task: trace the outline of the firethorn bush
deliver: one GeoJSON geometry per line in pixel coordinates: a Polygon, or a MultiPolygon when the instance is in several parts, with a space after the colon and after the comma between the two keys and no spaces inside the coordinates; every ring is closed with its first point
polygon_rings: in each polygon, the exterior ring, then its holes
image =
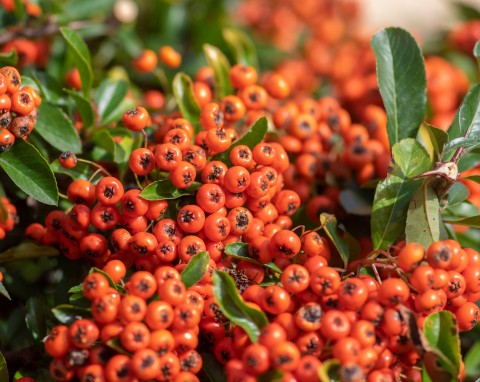
{"type": "Polygon", "coordinates": [[[480,65],[480,11],[458,4],[462,20],[438,39],[442,43],[420,42],[403,28],[389,27],[368,35],[360,21],[361,1],[188,0],[184,1],[83,0],[50,1],[0,0],[0,382],[74,381],[87,382],[167,381],[178,382],[321,381],[359,382],[476,381],[480,376],[480,65]]]}

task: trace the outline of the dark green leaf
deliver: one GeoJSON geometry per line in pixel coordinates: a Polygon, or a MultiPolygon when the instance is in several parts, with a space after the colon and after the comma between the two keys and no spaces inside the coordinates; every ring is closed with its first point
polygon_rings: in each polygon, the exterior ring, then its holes
{"type": "Polygon", "coordinates": [[[18,60],[18,55],[16,50],[13,49],[8,52],[4,53],[0,53],[0,67],[7,66],[17,66],[18,60]]]}
{"type": "Polygon", "coordinates": [[[48,143],[60,151],[70,151],[73,153],[79,153],[81,150],[81,144],[79,134],[66,114],[59,107],[43,101],[39,108],[39,113],[35,129],[48,143]]]}
{"type": "Polygon", "coordinates": [[[461,156],[459,161],[458,164],[458,172],[462,172],[477,166],[480,162],[480,155],[479,155],[472,153],[468,153],[461,156]]]}
{"type": "Polygon", "coordinates": [[[181,279],[187,289],[194,285],[202,279],[207,269],[209,263],[210,257],[208,252],[204,251],[193,256],[184,269],[181,274],[181,279]]]}
{"type": "MultiPolygon", "coordinates": [[[[10,248],[0,254],[0,262],[3,262],[17,260],[23,260],[33,258],[37,258],[51,256],[55,256],[59,254],[58,250],[52,246],[41,246],[31,241],[27,240],[16,246],[10,248]]],[[[38,263],[35,267],[38,268],[38,263]]]]}
{"type": "Polygon", "coordinates": [[[453,122],[448,131],[450,141],[445,148],[445,152],[453,150],[453,148],[458,147],[458,143],[463,141],[461,139],[479,136],[480,124],[480,84],[475,84],[465,97],[453,122]]]}
{"type": "Polygon", "coordinates": [[[106,123],[105,121],[111,121],[111,115],[118,107],[125,97],[127,93],[128,89],[128,84],[124,81],[113,81],[108,79],[103,81],[99,86],[96,92],[96,100],[98,107],[98,114],[100,115],[102,124],[106,123]]]}
{"type": "Polygon", "coordinates": [[[11,300],[11,298],[7,290],[2,282],[0,282],[0,294],[7,298],[7,299],[11,300]]]}
{"type": "Polygon", "coordinates": [[[5,358],[4,357],[2,353],[0,351],[0,380],[3,381],[9,381],[9,376],[8,369],[5,358]]]}
{"type": "Polygon", "coordinates": [[[65,105],[65,99],[62,87],[58,80],[52,76],[45,72],[36,71],[31,74],[33,79],[36,83],[39,89],[41,95],[44,102],[47,101],[59,105],[65,105]]]}
{"type": "Polygon", "coordinates": [[[235,147],[239,145],[245,145],[252,149],[257,144],[261,142],[264,138],[268,128],[268,123],[266,117],[262,117],[257,120],[247,132],[230,146],[228,150],[219,154],[215,155],[211,160],[216,160],[224,162],[227,166],[231,166],[230,155],[231,150],[235,147]]]}
{"type": "Polygon", "coordinates": [[[422,343],[425,350],[434,353],[437,357],[444,370],[448,372],[452,378],[456,379],[460,369],[461,356],[460,349],[460,341],[457,326],[454,315],[448,311],[441,311],[430,314],[425,320],[423,327],[422,343]]]}
{"type": "Polygon", "coordinates": [[[91,64],[91,58],[89,49],[85,42],[77,32],[67,27],[61,27],[60,31],[72,52],[76,66],[79,71],[82,84],[82,90],[85,97],[89,100],[90,94],[89,95],[93,82],[93,72],[91,64]]]}
{"type": "Polygon", "coordinates": [[[474,47],[473,53],[475,58],[476,58],[479,69],[480,67],[480,40],[478,41],[477,41],[474,47]]]}
{"type": "Polygon", "coordinates": [[[459,225],[466,226],[474,228],[480,228],[480,216],[472,216],[474,217],[469,217],[457,220],[445,219],[444,218],[444,223],[449,224],[459,225]]]}
{"type": "Polygon", "coordinates": [[[322,363],[322,365],[318,371],[320,380],[322,382],[334,382],[339,380],[340,376],[339,377],[340,368],[341,366],[339,361],[335,359],[329,359],[322,363]]]}
{"type": "Polygon", "coordinates": [[[480,374],[480,343],[478,340],[468,351],[464,359],[465,367],[465,371],[467,379],[472,379],[477,378],[480,374]]]}
{"type": "Polygon", "coordinates": [[[92,136],[91,141],[108,152],[114,159],[116,154],[116,145],[112,135],[109,128],[103,128],[95,131],[94,135],[92,136]]]}
{"type": "Polygon", "coordinates": [[[50,167],[54,173],[61,173],[69,176],[73,179],[88,179],[92,171],[89,165],[85,163],[78,162],[74,168],[70,169],[66,169],[60,165],[58,159],[55,159],[50,165],[50,167]]]}
{"type": "Polygon", "coordinates": [[[284,374],[280,370],[276,369],[272,369],[258,376],[257,382],[280,382],[283,380],[284,374]]]}
{"type": "Polygon", "coordinates": [[[196,127],[196,132],[198,129],[200,117],[200,108],[194,96],[193,83],[191,79],[187,74],[183,73],[178,73],[173,80],[172,87],[175,98],[178,106],[182,114],[183,118],[187,119],[192,125],[196,127]]]}
{"type": "Polygon", "coordinates": [[[463,177],[461,179],[472,181],[480,184],[480,175],[473,175],[469,176],[463,177]]]}
{"type": "Polygon", "coordinates": [[[215,356],[211,353],[201,353],[202,360],[203,362],[202,369],[207,376],[210,382],[223,382],[227,380],[225,373],[224,368],[218,361],[215,356]]]}
{"type": "Polygon", "coordinates": [[[112,278],[107,273],[100,269],[95,267],[94,267],[90,269],[89,273],[99,273],[106,277],[108,281],[110,286],[115,289],[115,290],[120,291],[122,288],[114,282],[112,278]]]}
{"type": "Polygon", "coordinates": [[[442,130],[427,123],[424,123],[425,128],[428,133],[433,149],[435,157],[434,160],[436,161],[440,159],[442,155],[445,144],[448,142],[448,133],[442,130]]]}
{"type": "Polygon", "coordinates": [[[31,297],[27,300],[26,307],[26,313],[25,320],[26,324],[32,335],[35,340],[43,339],[47,334],[47,326],[46,322],[47,318],[46,311],[47,308],[44,302],[38,297],[31,297]]]}
{"type": "Polygon", "coordinates": [[[223,36],[225,40],[228,44],[235,57],[236,63],[251,66],[258,69],[258,60],[256,52],[255,46],[251,38],[244,32],[237,29],[229,28],[225,28],[223,31],[223,36]]]}
{"type": "Polygon", "coordinates": [[[480,18],[480,11],[473,7],[460,0],[461,1],[455,1],[454,3],[456,10],[458,14],[462,20],[476,20],[480,18]]]}
{"type": "Polygon", "coordinates": [[[121,354],[127,355],[131,356],[131,354],[123,348],[120,342],[117,338],[114,338],[107,341],[106,345],[110,348],[121,354]]]}
{"type": "Polygon", "coordinates": [[[420,143],[413,139],[408,138],[394,145],[392,152],[394,163],[393,168],[387,178],[379,183],[376,190],[372,212],[371,222],[372,238],[374,249],[385,249],[388,245],[393,243],[404,233],[408,209],[410,202],[417,191],[423,183],[423,179],[410,179],[430,169],[430,158],[420,143]]]}
{"type": "Polygon", "coordinates": [[[90,102],[84,97],[80,94],[72,90],[68,89],[63,90],[70,95],[73,99],[76,105],[76,107],[81,117],[84,127],[89,127],[93,125],[95,120],[95,116],[94,111],[90,102]]]}
{"type": "Polygon", "coordinates": [[[448,193],[447,201],[449,206],[455,205],[464,202],[468,197],[470,193],[468,188],[462,183],[461,182],[457,182],[453,184],[448,193]]]}
{"type": "Polygon", "coordinates": [[[226,245],[224,249],[224,253],[228,255],[237,259],[247,261],[264,267],[270,269],[275,272],[281,274],[282,270],[275,264],[271,262],[263,264],[256,260],[250,257],[248,251],[248,244],[241,242],[235,242],[226,245]]]}
{"type": "Polygon", "coordinates": [[[79,284],[74,286],[69,289],[68,293],[70,294],[81,293],[83,294],[83,283],[81,283],[79,284]]]}
{"type": "Polygon", "coordinates": [[[75,321],[82,318],[86,318],[90,316],[90,309],[67,304],[63,304],[52,308],[52,312],[55,317],[60,323],[68,325],[72,324],[75,321]]]}
{"type": "Polygon", "coordinates": [[[426,182],[417,192],[410,203],[407,215],[405,231],[406,239],[407,243],[416,242],[421,244],[424,248],[428,248],[435,241],[447,239],[446,233],[444,229],[440,214],[440,207],[437,195],[430,184],[426,182]]]}
{"type": "Polygon", "coordinates": [[[154,182],[148,186],[141,192],[140,196],[147,200],[165,200],[176,199],[183,196],[188,195],[193,195],[200,186],[202,184],[195,182],[189,187],[185,189],[178,189],[172,185],[169,179],[165,179],[154,182]]]}
{"type": "Polygon", "coordinates": [[[203,47],[204,54],[210,67],[214,70],[215,80],[215,98],[221,99],[227,95],[232,94],[233,92],[229,77],[230,64],[224,54],[217,48],[206,43],[203,47]]]}
{"type": "Polygon", "coordinates": [[[215,270],[213,278],[213,292],[216,300],[221,310],[226,317],[235,324],[243,328],[251,340],[256,343],[262,327],[268,324],[268,320],[265,314],[261,311],[252,308],[245,304],[241,298],[232,277],[225,272],[215,270]]]}
{"type": "Polygon", "coordinates": [[[10,150],[0,154],[0,166],[21,190],[35,199],[45,204],[52,205],[57,205],[58,201],[58,190],[55,178],[53,173],[44,157],[41,156],[37,149],[30,144],[20,139],[18,139],[10,150]]]}
{"type": "Polygon", "coordinates": [[[365,216],[370,216],[372,207],[370,198],[366,195],[368,194],[359,190],[346,189],[341,191],[339,197],[340,203],[345,210],[349,213],[354,215],[365,216]]]}
{"type": "Polygon", "coordinates": [[[426,77],[423,56],[414,38],[405,30],[398,28],[387,28],[375,33],[371,41],[371,45],[375,54],[377,62],[377,77],[380,91],[387,114],[387,130],[391,148],[402,139],[415,137],[424,117],[426,105],[426,77]]]}
{"type": "Polygon", "coordinates": [[[348,264],[350,256],[350,249],[348,245],[343,238],[342,238],[337,230],[337,220],[335,216],[327,213],[322,213],[320,216],[320,221],[323,229],[331,241],[334,245],[340,255],[345,266],[348,264]]]}

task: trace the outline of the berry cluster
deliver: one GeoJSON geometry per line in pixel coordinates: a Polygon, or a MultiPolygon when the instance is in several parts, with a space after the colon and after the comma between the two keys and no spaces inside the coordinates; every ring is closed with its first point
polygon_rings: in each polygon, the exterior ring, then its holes
{"type": "MultiPolygon", "coordinates": [[[[174,381],[178,382],[199,381],[194,375],[202,369],[202,358],[196,350],[198,343],[199,327],[204,307],[204,298],[194,289],[186,289],[180,278],[180,273],[173,267],[164,266],[157,269],[154,274],[144,271],[133,273],[121,292],[109,285],[107,277],[100,273],[91,273],[83,280],[83,294],[91,303],[92,319],[84,318],[74,321],[70,326],[60,325],[53,328],[45,341],[45,350],[53,359],[50,364],[50,372],[56,381],[68,381],[77,376],[81,382],[103,381],[116,382],[139,380],[174,381]]],[[[124,278],[126,271],[122,262],[113,260],[106,264],[104,271],[114,280],[119,281],[124,278]]]]}
{"type": "Polygon", "coordinates": [[[11,203],[7,197],[2,196],[0,199],[0,240],[4,240],[6,233],[12,231],[18,219],[17,214],[17,210],[15,206],[11,203]]]}
{"type": "Polygon", "coordinates": [[[21,76],[16,68],[10,66],[0,67],[0,153],[9,149],[14,143],[16,138],[24,138],[30,134],[35,125],[38,113],[37,108],[41,103],[41,99],[37,92],[30,86],[21,87],[21,76]]]}

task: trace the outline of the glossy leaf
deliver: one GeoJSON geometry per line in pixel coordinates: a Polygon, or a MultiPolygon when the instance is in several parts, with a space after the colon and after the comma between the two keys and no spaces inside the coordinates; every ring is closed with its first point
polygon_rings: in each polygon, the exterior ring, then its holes
{"type": "Polygon", "coordinates": [[[339,375],[340,369],[341,366],[339,361],[335,359],[329,359],[322,363],[322,364],[319,370],[318,369],[318,374],[321,382],[332,382],[339,381],[340,377],[339,375]]]}
{"type": "Polygon", "coordinates": [[[227,244],[224,249],[224,253],[228,255],[237,259],[247,261],[269,269],[281,275],[282,271],[278,266],[272,262],[267,263],[263,264],[249,256],[248,249],[249,245],[247,243],[239,242],[232,242],[234,243],[227,244]]]}
{"type": "Polygon", "coordinates": [[[423,346],[426,351],[434,353],[438,358],[439,362],[445,371],[449,373],[451,377],[456,379],[459,373],[461,360],[460,345],[459,335],[454,315],[448,311],[441,311],[430,314],[425,320],[423,327],[422,340],[423,346]]]}
{"type": "Polygon", "coordinates": [[[215,77],[215,99],[221,99],[227,95],[232,94],[233,92],[229,77],[230,64],[224,54],[217,48],[206,43],[203,47],[204,54],[209,65],[213,69],[215,77]]]}
{"type": "MultiPolygon", "coordinates": [[[[446,145],[445,152],[451,151],[456,148],[463,145],[463,143],[470,145],[474,144],[470,138],[480,137],[480,84],[475,84],[465,97],[453,122],[448,131],[450,142],[446,145]]],[[[444,159],[449,156],[444,155],[444,159]]]]}
{"type": "Polygon", "coordinates": [[[234,55],[236,63],[244,65],[248,65],[258,69],[258,58],[256,52],[255,46],[251,38],[244,32],[240,30],[231,28],[225,28],[223,31],[223,36],[225,40],[228,44],[230,48],[234,55]]]}
{"type": "Polygon", "coordinates": [[[211,160],[216,160],[224,162],[227,166],[231,166],[232,164],[230,160],[230,153],[233,148],[239,145],[245,145],[252,149],[257,144],[261,142],[264,138],[268,129],[268,123],[266,117],[262,117],[257,120],[247,132],[230,146],[226,151],[216,155],[211,160]]]}
{"type": "Polygon", "coordinates": [[[208,378],[209,382],[223,382],[227,380],[224,369],[223,365],[220,364],[216,358],[213,353],[201,353],[202,360],[203,362],[202,366],[202,370],[204,371],[208,378]]]}
{"type": "Polygon", "coordinates": [[[468,351],[464,358],[465,368],[465,372],[467,379],[473,379],[480,376],[480,342],[478,341],[473,344],[473,345],[468,351]]]}
{"type": "Polygon", "coordinates": [[[345,210],[350,214],[362,216],[370,216],[372,207],[370,198],[365,191],[359,190],[345,189],[340,192],[339,199],[340,203],[345,210]]]}
{"type": "Polygon", "coordinates": [[[243,328],[251,340],[256,343],[260,333],[260,329],[268,324],[268,320],[264,312],[251,308],[241,299],[237,288],[231,276],[222,271],[215,271],[213,278],[213,292],[216,300],[223,314],[233,323],[243,328]]]}
{"type": "Polygon", "coordinates": [[[95,131],[95,132],[91,138],[91,141],[108,152],[112,157],[114,159],[116,155],[116,145],[112,135],[109,128],[103,128],[95,131]]]}
{"type": "Polygon", "coordinates": [[[16,50],[13,49],[8,52],[2,53],[0,53],[0,67],[7,66],[17,66],[18,62],[18,55],[16,50]]]}
{"type": "Polygon", "coordinates": [[[449,224],[459,225],[466,226],[473,228],[480,228],[480,216],[471,216],[473,217],[468,217],[456,220],[448,219],[444,219],[444,223],[449,224]]]}
{"type": "Polygon", "coordinates": [[[425,183],[417,192],[410,203],[407,214],[405,233],[407,243],[416,242],[420,244],[427,249],[432,243],[441,239],[448,239],[444,229],[440,214],[440,207],[437,195],[430,184],[425,183]]]}
{"type": "Polygon", "coordinates": [[[469,189],[462,183],[461,182],[457,182],[453,184],[448,193],[447,200],[449,206],[451,206],[464,202],[468,197],[470,193],[469,189]]]}
{"type": "Polygon", "coordinates": [[[379,183],[376,190],[372,211],[371,223],[372,237],[373,245],[374,249],[385,249],[388,245],[393,243],[404,233],[409,205],[411,200],[423,183],[424,179],[414,179],[412,178],[430,169],[430,158],[422,146],[415,139],[405,139],[398,143],[394,146],[392,152],[394,163],[393,168],[387,178],[379,183]]]}
{"type": "Polygon", "coordinates": [[[0,380],[3,381],[9,381],[9,376],[8,369],[5,358],[4,357],[2,353],[0,351],[0,380]]]}
{"type": "Polygon", "coordinates": [[[60,323],[68,325],[72,324],[75,321],[82,318],[86,318],[90,316],[90,309],[67,304],[63,304],[52,308],[52,312],[55,317],[60,323]]]}
{"type": "Polygon", "coordinates": [[[0,282],[0,295],[2,295],[8,299],[11,300],[11,298],[7,290],[2,282],[0,282]]]}
{"type": "Polygon", "coordinates": [[[28,240],[26,240],[18,245],[10,248],[1,253],[0,254],[0,263],[9,261],[18,260],[23,260],[33,258],[37,258],[51,256],[55,256],[59,254],[59,251],[55,247],[51,246],[42,246],[28,240]]]}
{"type": "Polygon", "coordinates": [[[337,220],[335,216],[327,213],[322,213],[320,216],[320,222],[322,225],[323,229],[337,250],[340,255],[345,266],[348,264],[350,257],[350,249],[347,243],[338,231],[337,226],[337,220]]]}
{"type": "Polygon", "coordinates": [[[0,155],[0,166],[20,189],[28,195],[41,202],[48,205],[57,205],[58,201],[58,190],[56,181],[53,173],[49,166],[48,162],[41,155],[35,147],[19,138],[15,143],[11,149],[1,154],[0,155]]]}
{"type": "Polygon", "coordinates": [[[480,175],[472,175],[470,176],[463,177],[460,179],[463,179],[475,182],[480,184],[480,175]]]}
{"type": "Polygon", "coordinates": [[[480,70],[480,40],[478,41],[477,41],[474,47],[473,54],[477,61],[478,67],[480,70]]]}
{"type": "Polygon", "coordinates": [[[185,189],[179,189],[173,186],[169,179],[164,179],[152,183],[145,188],[140,195],[143,198],[147,200],[167,200],[176,199],[183,196],[195,194],[201,184],[197,182],[195,182],[189,187],[185,189]]]}
{"type": "Polygon", "coordinates": [[[370,42],[377,60],[377,77],[380,91],[387,114],[387,132],[391,147],[403,139],[415,137],[424,117],[426,105],[426,77],[424,61],[419,47],[414,38],[405,30],[398,28],[385,28],[375,34],[370,42]]]}
{"type": "Polygon", "coordinates": [[[178,73],[173,80],[172,86],[173,92],[179,108],[181,112],[183,117],[189,121],[195,126],[199,127],[200,115],[200,108],[194,96],[193,83],[191,79],[187,74],[183,73],[178,73]]]}
{"type": "Polygon", "coordinates": [[[39,113],[35,129],[48,143],[60,151],[70,151],[73,153],[81,153],[81,144],[79,135],[68,116],[59,107],[47,102],[43,102],[38,109],[39,113]]]}
{"type": "Polygon", "coordinates": [[[69,89],[64,89],[65,92],[71,96],[75,103],[78,111],[81,117],[83,125],[86,129],[94,124],[95,116],[94,111],[91,104],[85,97],[78,93],[69,89]]]}
{"type": "Polygon", "coordinates": [[[50,167],[54,173],[61,173],[67,175],[73,179],[88,179],[92,172],[89,165],[84,163],[78,162],[74,168],[68,169],[62,167],[56,158],[51,164],[50,162],[50,167]]]}
{"type": "Polygon", "coordinates": [[[67,43],[74,57],[76,67],[78,68],[81,80],[83,93],[86,98],[89,99],[90,95],[89,93],[93,83],[93,72],[91,64],[91,58],[89,49],[87,45],[80,35],[75,31],[67,27],[61,27],[60,32],[67,43]]]}
{"type": "Polygon", "coordinates": [[[427,123],[424,123],[424,127],[428,133],[433,150],[435,158],[433,159],[436,161],[440,159],[442,155],[445,145],[448,141],[448,133],[442,130],[427,123]]]}
{"type": "Polygon", "coordinates": [[[124,81],[113,81],[108,79],[103,81],[99,86],[96,92],[96,100],[98,108],[98,113],[101,118],[101,123],[103,124],[108,123],[105,121],[111,121],[111,115],[117,108],[126,96],[128,89],[128,84],[124,81]]]}
{"type": "Polygon", "coordinates": [[[116,351],[117,353],[125,355],[131,356],[131,353],[130,353],[123,348],[118,338],[114,338],[107,341],[106,346],[116,351]]]}
{"type": "Polygon", "coordinates": [[[42,339],[47,335],[46,310],[47,309],[45,304],[40,298],[36,297],[31,297],[27,300],[26,307],[26,313],[25,320],[26,324],[32,335],[35,340],[42,339]]]}
{"type": "Polygon", "coordinates": [[[187,289],[194,285],[201,280],[204,276],[208,266],[210,258],[209,253],[204,251],[193,256],[181,273],[181,279],[187,289]]]}

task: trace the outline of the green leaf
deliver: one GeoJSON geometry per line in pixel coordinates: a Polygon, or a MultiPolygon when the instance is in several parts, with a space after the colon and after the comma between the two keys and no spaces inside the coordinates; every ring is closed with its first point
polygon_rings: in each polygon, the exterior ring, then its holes
{"type": "Polygon", "coordinates": [[[478,137],[480,128],[480,84],[475,84],[467,94],[462,102],[453,122],[448,131],[450,141],[445,148],[445,152],[450,151],[457,147],[461,146],[463,141],[467,144],[469,144],[468,138],[478,137]]]}
{"type": "Polygon", "coordinates": [[[350,249],[346,241],[340,235],[337,229],[337,220],[335,216],[327,213],[322,213],[320,216],[320,221],[323,229],[331,241],[334,245],[340,255],[344,265],[346,266],[348,264],[350,257],[350,249]]]}
{"type": "Polygon", "coordinates": [[[339,199],[340,203],[345,210],[350,214],[362,216],[370,216],[372,207],[369,193],[366,192],[359,189],[360,190],[345,189],[340,192],[339,199]]]}
{"type": "Polygon", "coordinates": [[[480,40],[478,41],[477,41],[474,47],[473,54],[477,61],[478,66],[480,69],[480,40]]]}
{"type": "Polygon", "coordinates": [[[8,369],[5,358],[4,357],[2,353],[0,351],[0,380],[3,381],[9,381],[9,376],[8,369]]]}
{"type": "Polygon", "coordinates": [[[35,340],[43,339],[47,334],[47,323],[46,306],[44,302],[38,297],[30,297],[26,303],[26,313],[25,320],[26,324],[32,335],[35,340]]]}
{"type": "Polygon", "coordinates": [[[224,249],[224,253],[228,255],[237,259],[246,261],[262,266],[271,270],[279,274],[283,272],[277,265],[271,262],[263,264],[249,256],[248,249],[249,245],[247,243],[239,242],[235,242],[226,245],[224,249]]]}
{"type": "Polygon", "coordinates": [[[233,148],[239,145],[245,145],[252,149],[255,145],[261,142],[264,138],[266,134],[268,127],[268,123],[266,117],[262,117],[257,120],[247,132],[230,146],[228,150],[225,151],[214,156],[212,159],[213,160],[221,161],[230,167],[232,164],[230,160],[230,153],[233,148]]]}
{"type": "Polygon", "coordinates": [[[169,179],[164,179],[152,183],[145,188],[140,194],[141,197],[147,200],[167,200],[176,199],[183,196],[190,195],[194,195],[196,191],[197,191],[201,184],[199,182],[195,182],[189,187],[185,189],[178,189],[172,185],[169,179]]]}
{"type": "Polygon", "coordinates": [[[480,228],[480,214],[479,216],[475,216],[464,218],[457,220],[448,219],[444,219],[444,223],[449,224],[467,226],[473,228],[480,228]]]}
{"type": "Polygon", "coordinates": [[[95,120],[95,116],[94,111],[91,104],[85,97],[78,93],[70,89],[64,89],[65,92],[71,96],[75,103],[78,111],[81,117],[84,127],[89,127],[93,125],[95,120]]]}
{"type": "Polygon", "coordinates": [[[7,66],[17,66],[18,62],[18,55],[16,50],[13,49],[8,52],[4,53],[0,53],[0,67],[7,66]]]}
{"type": "Polygon", "coordinates": [[[7,298],[7,299],[11,300],[11,298],[7,290],[2,282],[0,282],[0,294],[7,298]]]}
{"type": "Polygon", "coordinates": [[[340,377],[339,374],[341,365],[339,361],[335,359],[329,359],[322,363],[322,364],[318,372],[319,376],[321,382],[331,382],[338,381],[340,377]]]}
{"type": "Polygon", "coordinates": [[[217,48],[206,43],[203,47],[204,54],[209,65],[214,71],[215,79],[215,99],[221,99],[228,95],[234,93],[230,82],[229,75],[230,65],[227,59],[223,53],[217,48]]]}
{"type": "Polygon", "coordinates": [[[480,175],[473,175],[469,176],[463,177],[461,179],[472,181],[480,184],[480,175]]]}
{"type": "Polygon", "coordinates": [[[181,274],[181,279],[187,289],[194,285],[202,279],[207,269],[209,263],[210,257],[208,252],[204,251],[193,256],[184,269],[181,274]]]}
{"type": "Polygon", "coordinates": [[[405,30],[398,28],[387,28],[375,33],[371,41],[371,45],[375,54],[377,62],[377,77],[380,91],[387,114],[387,130],[391,148],[404,138],[415,137],[424,117],[426,105],[426,77],[424,61],[421,51],[413,37],[405,30]]]}
{"type": "Polygon", "coordinates": [[[462,183],[461,182],[457,182],[453,184],[448,193],[447,199],[449,207],[450,206],[455,205],[464,202],[468,197],[470,193],[469,189],[462,183]]]}
{"type": "Polygon", "coordinates": [[[443,239],[448,239],[444,229],[440,214],[440,207],[437,195],[430,184],[425,182],[415,195],[409,206],[407,215],[405,231],[406,239],[407,243],[416,242],[427,248],[434,242],[443,239]]]}
{"type": "Polygon", "coordinates": [[[434,160],[436,161],[440,159],[442,155],[445,144],[448,142],[448,137],[449,137],[448,133],[444,131],[425,122],[424,121],[424,126],[429,135],[430,141],[432,145],[435,157],[434,160]]]}
{"type": "Polygon", "coordinates": [[[103,81],[99,86],[96,92],[96,100],[98,108],[98,114],[100,115],[102,124],[107,123],[104,121],[110,121],[112,113],[116,110],[123,100],[128,91],[128,84],[124,81],[113,81],[108,79],[103,81]]]}
{"type": "Polygon", "coordinates": [[[90,316],[90,309],[76,306],[68,304],[63,304],[52,308],[52,312],[55,317],[60,323],[70,325],[75,321],[82,318],[86,318],[90,316]]]}
{"type": "Polygon", "coordinates": [[[175,97],[177,104],[181,112],[182,116],[190,122],[195,127],[195,131],[198,132],[199,128],[200,114],[200,108],[194,96],[193,83],[191,79],[187,74],[183,73],[179,73],[174,77],[172,85],[173,93],[175,97]]]}
{"type": "Polygon", "coordinates": [[[424,321],[422,337],[422,343],[425,350],[434,353],[438,358],[438,360],[444,370],[448,372],[452,378],[456,379],[459,373],[461,360],[460,345],[460,341],[457,326],[454,315],[448,311],[440,311],[429,315],[424,321]]]}
{"type": "Polygon", "coordinates": [[[112,349],[121,354],[131,356],[131,353],[130,353],[123,348],[118,338],[114,338],[107,341],[106,346],[107,346],[112,349]]]}
{"type": "Polygon", "coordinates": [[[3,169],[16,185],[24,192],[42,203],[49,205],[58,205],[58,189],[54,175],[49,166],[47,161],[41,155],[36,148],[19,138],[10,150],[0,154],[0,165],[3,169]]]}
{"type": "Polygon", "coordinates": [[[244,65],[248,65],[258,69],[258,59],[256,51],[255,46],[252,39],[244,32],[237,29],[231,28],[225,28],[222,33],[225,40],[229,46],[234,55],[236,63],[244,65]]]}
{"type": "Polygon", "coordinates": [[[460,17],[463,20],[476,20],[480,18],[480,11],[462,1],[455,1],[454,3],[456,12],[460,17]]]}
{"type": "Polygon", "coordinates": [[[58,159],[55,159],[51,164],[50,162],[50,167],[54,173],[61,173],[67,175],[73,179],[88,179],[92,171],[89,165],[85,163],[78,162],[74,168],[70,169],[66,169],[60,165],[58,159]]]}
{"type": "Polygon", "coordinates": [[[61,108],[47,102],[42,102],[39,108],[39,113],[35,129],[48,143],[60,151],[70,151],[74,153],[78,153],[81,152],[81,143],[79,135],[68,116],[63,112],[61,108]]]}
{"type": "Polygon", "coordinates": [[[251,340],[256,343],[260,333],[260,329],[268,324],[268,320],[265,313],[252,308],[245,304],[241,298],[232,277],[225,272],[219,271],[215,271],[213,277],[213,292],[216,300],[221,310],[226,317],[235,324],[243,328],[251,340]]]}
{"type": "Polygon", "coordinates": [[[395,144],[392,150],[393,160],[393,168],[387,178],[379,183],[376,190],[372,211],[371,223],[372,237],[374,249],[385,249],[388,245],[393,243],[404,233],[408,208],[411,200],[424,181],[423,179],[410,179],[430,169],[430,159],[427,153],[420,143],[413,139],[409,138],[395,144]]]}
{"type": "Polygon", "coordinates": [[[99,273],[106,277],[111,287],[118,291],[121,291],[122,288],[114,282],[112,278],[107,273],[100,269],[95,267],[94,267],[90,269],[89,274],[94,273],[99,273]]]}
{"type": "MultiPolygon", "coordinates": [[[[7,262],[17,260],[21,260],[51,256],[55,256],[59,254],[58,250],[52,246],[41,246],[29,240],[21,242],[18,246],[11,247],[0,254],[0,262],[7,262]]],[[[39,268],[39,264],[36,264],[35,268],[39,268]]]]}
{"type": "Polygon", "coordinates": [[[478,341],[473,344],[473,345],[468,351],[464,358],[465,370],[467,380],[477,378],[480,374],[480,342],[478,341]]]}
{"type": "Polygon", "coordinates": [[[112,135],[109,128],[103,128],[101,129],[97,129],[91,139],[91,141],[108,152],[114,159],[116,155],[116,145],[112,135]]]}
{"type": "Polygon", "coordinates": [[[210,382],[223,382],[227,380],[225,373],[224,368],[218,361],[215,356],[211,353],[201,353],[202,360],[203,362],[202,369],[207,376],[210,382]]]}
{"type": "Polygon", "coordinates": [[[90,90],[93,83],[93,72],[91,64],[91,59],[90,52],[86,43],[76,31],[66,27],[61,27],[60,31],[72,52],[75,63],[79,71],[82,84],[82,90],[85,97],[89,100],[90,94],[90,90]]]}

